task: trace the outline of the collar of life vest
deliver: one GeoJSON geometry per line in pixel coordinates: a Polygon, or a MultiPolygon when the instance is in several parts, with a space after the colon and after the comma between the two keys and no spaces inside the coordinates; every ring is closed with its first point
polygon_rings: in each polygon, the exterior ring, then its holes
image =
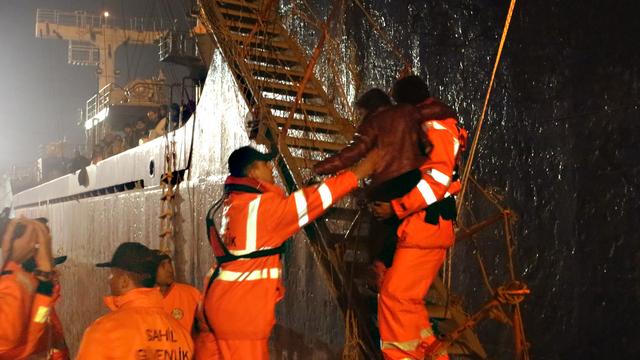
{"type": "Polygon", "coordinates": [[[122,308],[133,307],[161,307],[163,298],[158,287],[152,288],[138,288],[130,290],[123,295],[115,296],[106,296],[103,300],[106,306],[112,311],[122,308]]]}
{"type": "Polygon", "coordinates": [[[226,195],[232,192],[258,193],[275,192],[284,194],[283,190],[278,186],[274,184],[265,183],[249,177],[240,177],[228,176],[225,181],[224,186],[224,191],[226,195]]]}

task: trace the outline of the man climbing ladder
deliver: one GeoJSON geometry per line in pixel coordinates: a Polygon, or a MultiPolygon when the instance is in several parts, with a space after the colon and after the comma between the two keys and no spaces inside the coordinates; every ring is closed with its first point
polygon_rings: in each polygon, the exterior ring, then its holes
{"type": "Polygon", "coordinates": [[[388,203],[377,203],[373,211],[381,218],[394,216],[403,221],[398,229],[398,243],[391,268],[385,273],[378,303],[378,312],[382,351],[385,359],[424,359],[425,355],[438,360],[448,359],[446,351],[432,355],[427,348],[436,341],[423,300],[445,259],[446,249],[453,244],[455,237],[453,225],[455,218],[455,201],[452,196],[461,188],[456,178],[455,169],[459,153],[464,147],[467,136],[466,130],[458,128],[454,111],[433,111],[443,105],[430,95],[427,85],[417,76],[409,76],[397,81],[393,90],[393,96],[396,102],[415,105],[423,116],[422,128],[433,146],[426,161],[421,167],[422,178],[415,188],[405,195],[388,203]]]}

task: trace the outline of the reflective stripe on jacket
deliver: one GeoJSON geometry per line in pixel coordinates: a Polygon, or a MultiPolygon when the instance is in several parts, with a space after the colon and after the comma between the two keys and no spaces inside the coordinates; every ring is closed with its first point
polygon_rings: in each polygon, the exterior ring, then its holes
{"type": "MultiPolygon", "coordinates": [[[[453,180],[454,170],[460,153],[466,145],[467,133],[464,129],[458,128],[456,119],[452,117],[438,120],[425,118],[422,127],[433,147],[426,162],[421,166],[422,178],[415,188],[403,197],[390,201],[395,213],[400,219],[406,219],[397,230],[401,245],[431,248],[436,247],[449,247],[453,241],[453,226],[451,221],[442,221],[437,225],[432,225],[424,222],[426,208],[430,205],[441,200],[445,197],[457,193],[460,189],[460,183],[453,180]],[[435,236],[439,239],[425,239],[435,236]]],[[[418,107],[428,108],[430,100],[425,102],[418,107]]]]}
{"type": "Polygon", "coordinates": [[[36,346],[46,329],[53,297],[35,293],[38,282],[33,275],[25,271],[17,264],[10,262],[4,268],[11,273],[0,276],[0,359],[20,359],[32,354],[36,346]]]}
{"type": "MultiPolygon", "coordinates": [[[[239,192],[232,192],[225,201],[222,216],[221,236],[227,248],[232,254],[241,255],[268,248],[277,248],[304,226],[316,219],[330,206],[357,186],[357,177],[351,172],[344,172],[317,185],[305,188],[286,196],[282,189],[275,185],[260,183],[262,194],[239,192]]],[[[259,340],[267,338],[275,321],[274,306],[282,298],[284,290],[281,284],[281,263],[278,255],[252,259],[241,259],[222,264],[219,275],[214,281],[205,298],[205,314],[214,331],[217,338],[231,340],[259,340]]]]}
{"type": "Polygon", "coordinates": [[[189,332],[178,322],[165,312],[162,306],[162,296],[158,288],[139,288],[129,291],[121,296],[113,297],[113,303],[115,310],[103,316],[90,325],[84,333],[76,359],[80,360],[89,359],[93,360],[108,359],[193,359],[193,343],[189,332]]]}

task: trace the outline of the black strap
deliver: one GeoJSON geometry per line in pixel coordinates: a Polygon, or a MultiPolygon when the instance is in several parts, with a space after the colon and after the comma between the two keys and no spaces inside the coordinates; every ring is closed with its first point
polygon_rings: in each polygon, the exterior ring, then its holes
{"type": "Polygon", "coordinates": [[[255,193],[263,193],[262,191],[257,188],[252,187],[252,186],[240,184],[225,184],[224,187],[224,191],[225,195],[227,195],[232,192],[236,192],[255,193]]]}
{"type": "MultiPolygon", "coordinates": [[[[213,273],[209,279],[204,294],[205,298],[214,281],[219,275],[222,264],[241,259],[252,259],[276,255],[280,255],[284,253],[286,249],[286,242],[276,248],[259,250],[243,255],[237,255],[231,254],[219,235],[214,219],[215,215],[221,207],[225,199],[231,192],[262,193],[259,189],[248,185],[236,184],[225,184],[223,197],[214,203],[209,209],[205,219],[209,237],[212,228],[215,232],[216,239],[212,239],[215,240],[224,252],[224,256],[216,256],[216,267],[213,273]]],[[[213,334],[213,329],[205,313],[204,318],[206,324],[213,334]]],[[[203,311],[207,303],[203,302],[203,311]]],[[[209,239],[210,242],[213,240],[209,239]]]]}
{"type": "Polygon", "coordinates": [[[439,224],[439,218],[441,217],[445,220],[456,220],[457,218],[456,200],[453,196],[449,196],[428,206],[426,209],[425,221],[430,224],[435,225],[439,224]]]}
{"type": "Polygon", "coordinates": [[[9,270],[4,270],[6,271],[2,271],[0,274],[0,276],[7,275],[9,275],[13,273],[13,271],[9,270]]]}

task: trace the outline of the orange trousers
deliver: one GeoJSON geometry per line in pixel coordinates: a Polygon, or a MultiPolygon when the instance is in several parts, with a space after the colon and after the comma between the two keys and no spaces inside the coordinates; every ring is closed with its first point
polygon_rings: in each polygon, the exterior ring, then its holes
{"type": "Polygon", "coordinates": [[[268,339],[260,340],[223,340],[217,339],[218,345],[223,360],[269,360],[268,339]]]}
{"type": "MultiPolygon", "coordinates": [[[[395,255],[392,266],[385,273],[378,301],[378,316],[383,357],[387,360],[412,359],[421,360],[425,359],[425,348],[436,340],[431,327],[424,299],[445,258],[446,249],[438,248],[434,249],[398,248],[395,255]]],[[[448,359],[447,355],[443,353],[431,358],[440,360],[448,359]]]]}

